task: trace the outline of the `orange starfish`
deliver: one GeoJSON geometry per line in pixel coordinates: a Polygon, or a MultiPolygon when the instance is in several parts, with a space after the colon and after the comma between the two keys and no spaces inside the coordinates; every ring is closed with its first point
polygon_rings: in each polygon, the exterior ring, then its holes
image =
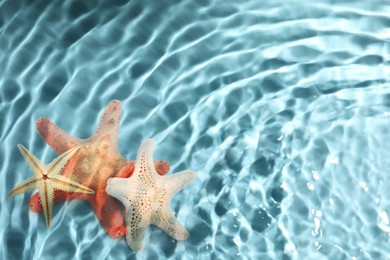
{"type": "MultiPolygon", "coordinates": [[[[54,204],[73,199],[86,199],[94,209],[97,216],[106,232],[113,238],[118,238],[122,236],[126,233],[126,228],[124,223],[119,201],[107,194],[106,189],[107,179],[113,177],[128,178],[133,174],[134,168],[134,161],[127,160],[120,155],[118,149],[118,134],[121,110],[121,103],[117,100],[113,100],[107,105],[98,127],[94,134],[87,139],[79,139],[69,135],[49,120],[45,118],[38,119],[36,125],[38,132],[49,145],[59,154],[63,153],[74,147],[79,146],[80,148],[77,154],[71,158],[67,166],[63,171],[63,175],[95,191],[96,194],[70,193],[59,190],[55,191],[55,195],[54,204]]],[[[30,208],[34,211],[38,212],[42,210],[39,193],[35,193],[30,200],[30,208]]],[[[166,174],[169,169],[169,164],[165,161],[154,161],[155,168],[160,175],[166,174]]]]}

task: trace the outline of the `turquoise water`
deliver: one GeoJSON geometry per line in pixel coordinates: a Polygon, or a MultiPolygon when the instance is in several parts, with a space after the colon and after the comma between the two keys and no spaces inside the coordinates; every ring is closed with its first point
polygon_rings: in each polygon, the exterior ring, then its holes
{"type": "Polygon", "coordinates": [[[174,259],[335,259],[390,259],[390,204],[387,200],[390,196],[390,133],[388,129],[390,118],[390,1],[219,1],[215,0],[151,1],[36,1],[2,0],[0,4],[0,242],[0,259],[7,259],[174,259]],[[156,139],[155,158],[169,160],[172,172],[187,169],[196,171],[197,179],[173,199],[172,208],[191,235],[187,241],[177,243],[157,228],[150,228],[146,236],[145,249],[135,256],[123,238],[116,240],[109,237],[101,227],[90,206],[85,201],[74,201],[54,207],[53,227],[47,230],[43,216],[29,210],[28,203],[31,194],[22,194],[7,201],[6,196],[13,186],[32,175],[15,144],[22,143],[47,164],[57,155],[37,134],[34,121],[45,116],[76,137],[87,138],[94,132],[104,108],[113,98],[122,101],[122,114],[119,135],[119,149],[124,158],[133,159],[142,140],[148,138],[156,139]]]}

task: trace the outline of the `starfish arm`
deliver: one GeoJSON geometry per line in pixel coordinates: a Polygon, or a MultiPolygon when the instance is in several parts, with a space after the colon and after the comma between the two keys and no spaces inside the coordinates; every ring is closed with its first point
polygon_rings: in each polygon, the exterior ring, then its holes
{"type": "Polygon", "coordinates": [[[48,119],[46,118],[41,118],[36,121],[36,127],[39,133],[46,143],[55,150],[57,154],[61,154],[72,148],[81,144],[81,140],[72,136],[68,134],[48,119]]]}
{"type": "Polygon", "coordinates": [[[136,159],[134,173],[134,177],[138,177],[139,176],[142,178],[150,178],[157,175],[156,169],[155,169],[153,161],[153,153],[154,145],[155,141],[152,139],[147,139],[142,142],[142,143],[138,151],[136,159]]]}
{"type": "Polygon", "coordinates": [[[96,195],[93,195],[96,199],[92,201],[90,199],[89,201],[95,212],[97,217],[99,220],[102,226],[109,235],[109,236],[113,238],[117,238],[121,237],[126,234],[126,229],[121,210],[119,201],[105,192],[101,190],[97,190],[96,195]]]}
{"type": "Polygon", "coordinates": [[[118,135],[120,119],[121,111],[121,103],[117,100],[112,100],[107,106],[104,111],[98,126],[95,132],[88,140],[91,140],[108,137],[111,139],[109,143],[109,148],[112,153],[118,153],[118,135]]]}
{"type": "Polygon", "coordinates": [[[130,198],[132,192],[131,181],[129,181],[129,178],[110,178],[107,180],[106,193],[119,200],[122,204],[126,205],[127,202],[128,204],[129,196],[130,198]]]}
{"type": "Polygon", "coordinates": [[[52,211],[54,194],[54,190],[52,186],[50,185],[50,181],[44,180],[41,184],[39,188],[39,192],[43,209],[45,220],[47,227],[51,227],[52,217],[52,211]]]}
{"type": "Polygon", "coordinates": [[[67,151],[56,158],[48,165],[47,166],[48,172],[47,170],[47,175],[50,176],[54,176],[59,174],[65,167],[73,156],[79,149],[79,147],[77,146],[67,151]]]}
{"type": "Polygon", "coordinates": [[[41,180],[35,177],[32,177],[22,182],[16,186],[9,192],[8,197],[9,198],[13,197],[13,196],[27,192],[33,191],[33,190],[37,189],[38,185],[38,182],[41,180]]]}
{"type": "Polygon", "coordinates": [[[93,194],[96,192],[95,191],[72,180],[61,175],[55,175],[51,177],[51,179],[52,185],[55,190],[60,190],[68,192],[75,192],[82,193],[93,194]]]}
{"type": "Polygon", "coordinates": [[[177,240],[184,240],[188,239],[189,235],[188,231],[187,231],[177,219],[170,209],[169,209],[167,204],[166,208],[156,212],[154,217],[152,219],[154,219],[153,224],[157,226],[161,229],[168,235],[177,240]]]}
{"type": "Polygon", "coordinates": [[[38,159],[26,148],[23,145],[19,144],[17,145],[20,151],[28,165],[33,174],[37,177],[38,177],[42,176],[46,168],[45,164],[44,164],[38,159]]]}
{"type": "Polygon", "coordinates": [[[143,220],[142,222],[142,215],[128,202],[126,205],[126,214],[127,222],[126,220],[127,228],[126,239],[128,244],[132,250],[137,251],[142,249],[143,247],[143,243],[144,233],[147,226],[143,220]]]}
{"type": "Polygon", "coordinates": [[[174,174],[172,175],[161,178],[164,182],[164,187],[165,185],[168,195],[171,197],[181,190],[186,186],[193,181],[195,177],[195,173],[194,172],[189,170],[185,170],[174,174]]]}
{"type": "MultiPolygon", "coordinates": [[[[30,209],[35,212],[40,212],[43,210],[42,206],[39,192],[34,194],[33,194],[29,202],[30,209]]],[[[72,199],[70,195],[72,194],[70,193],[65,191],[59,190],[55,190],[54,192],[54,196],[53,205],[61,203],[68,200],[72,199]]]]}

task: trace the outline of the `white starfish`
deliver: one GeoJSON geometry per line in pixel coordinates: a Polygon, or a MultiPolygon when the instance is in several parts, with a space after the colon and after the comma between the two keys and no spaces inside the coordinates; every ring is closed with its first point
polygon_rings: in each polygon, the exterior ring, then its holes
{"type": "Polygon", "coordinates": [[[34,176],[24,181],[15,187],[9,192],[8,197],[9,198],[15,195],[20,194],[38,189],[40,196],[47,227],[51,227],[52,211],[54,196],[54,190],[61,190],[69,192],[79,192],[83,193],[94,194],[94,191],[74,181],[59,174],[69,161],[74,154],[78,151],[79,147],[73,148],[62,154],[51,162],[50,164],[46,165],[38,159],[22,145],[18,143],[18,147],[34,176]]]}
{"type": "Polygon", "coordinates": [[[128,245],[135,251],[142,249],[144,232],[150,224],[154,224],[176,240],[185,240],[189,237],[189,233],[178,221],[170,208],[170,202],[173,196],[192,181],[195,177],[195,173],[189,170],[180,172],[173,175],[163,177],[158,175],[155,169],[152,156],[154,144],[153,139],[147,139],[142,143],[137,155],[134,172],[132,176],[128,178],[110,178],[107,182],[106,192],[119,200],[125,205],[126,211],[126,219],[127,231],[126,236],[128,245]]]}

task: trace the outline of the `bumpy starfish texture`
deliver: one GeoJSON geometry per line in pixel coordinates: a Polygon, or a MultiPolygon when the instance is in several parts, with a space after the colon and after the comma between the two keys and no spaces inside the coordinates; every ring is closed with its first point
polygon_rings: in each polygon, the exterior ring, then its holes
{"type": "Polygon", "coordinates": [[[107,193],[115,197],[123,203],[126,209],[126,218],[127,232],[126,236],[128,245],[135,251],[142,249],[144,232],[149,225],[153,224],[157,226],[174,239],[179,240],[186,240],[189,236],[189,234],[176,218],[170,208],[170,202],[173,196],[191,182],[195,178],[195,173],[188,170],[164,177],[158,175],[154,167],[152,156],[154,144],[154,140],[148,139],[142,143],[137,155],[133,176],[125,179],[121,178],[110,178],[107,182],[107,193]]]}
{"type": "Polygon", "coordinates": [[[18,147],[34,175],[34,176],[24,181],[15,187],[8,195],[9,198],[15,195],[38,189],[40,196],[47,227],[51,227],[52,217],[52,211],[54,195],[54,190],[60,190],[66,192],[77,192],[90,194],[94,194],[94,191],[78,183],[59,174],[73,156],[79,149],[79,147],[75,147],[62,154],[51,162],[48,166],[44,164],[22,145],[18,143],[18,147]]]}
{"type": "MultiPolygon", "coordinates": [[[[67,166],[63,171],[63,175],[90,188],[95,190],[96,194],[89,194],[67,193],[60,191],[55,192],[54,204],[73,199],[83,199],[88,201],[93,208],[102,226],[111,237],[116,238],[123,236],[126,232],[126,227],[124,223],[119,202],[114,198],[107,194],[105,189],[108,177],[121,177],[125,178],[132,175],[134,168],[134,161],[127,160],[120,155],[118,149],[118,134],[121,110],[121,105],[119,101],[113,100],[107,106],[104,112],[98,127],[95,133],[87,139],[79,139],[69,135],[49,120],[45,118],[38,119],[36,123],[37,130],[46,142],[59,154],[78,145],[80,148],[77,154],[72,158],[67,166]]],[[[169,169],[169,164],[164,161],[154,161],[154,165],[159,174],[166,174],[169,169]]],[[[42,206],[40,203],[39,194],[34,194],[30,201],[30,208],[35,211],[42,211],[42,206]]]]}

